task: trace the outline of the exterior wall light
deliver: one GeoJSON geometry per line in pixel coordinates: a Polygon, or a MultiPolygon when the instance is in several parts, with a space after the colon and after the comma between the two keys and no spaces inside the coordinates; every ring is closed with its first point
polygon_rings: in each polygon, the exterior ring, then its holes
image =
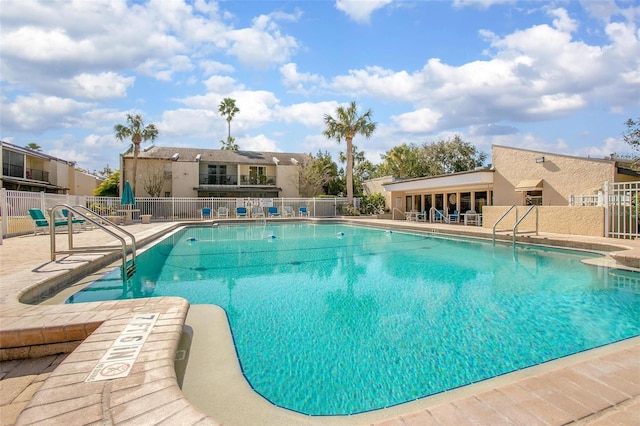
{"type": "Polygon", "coordinates": [[[536,163],[543,163],[545,161],[545,157],[539,157],[535,159],[536,163]]]}

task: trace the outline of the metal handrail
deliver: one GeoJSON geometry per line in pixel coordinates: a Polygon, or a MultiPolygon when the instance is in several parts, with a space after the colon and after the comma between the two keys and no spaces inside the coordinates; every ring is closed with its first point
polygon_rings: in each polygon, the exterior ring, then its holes
{"type": "MultiPolygon", "coordinates": [[[[493,238],[493,245],[495,245],[496,235],[496,228],[499,223],[504,219],[511,210],[516,209],[516,222],[518,221],[516,205],[513,205],[508,208],[499,218],[494,224],[492,228],[493,238]]],[[[504,230],[508,230],[510,229],[506,229],[504,230]]]]}
{"type": "Polygon", "coordinates": [[[517,230],[519,226],[522,222],[531,212],[531,211],[535,211],[536,213],[536,228],[535,233],[536,231],[536,236],[539,235],[538,230],[538,223],[539,225],[538,216],[538,210],[536,205],[532,205],[515,224],[513,230],[513,245],[515,246],[516,242],[516,238],[517,230]]]}
{"type": "Polygon", "coordinates": [[[122,246],[123,270],[123,280],[127,280],[127,246],[125,238],[112,230],[117,230],[131,239],[132,264],[135,268],[136,254],[136,244],[134,235],[130,233],[106,218],[83,206],[72,206],[65,204],[60,204],[53,207],[50,214],[50,236],[51,260],[55,262],[57,254],[64,254],[85,253],[114,251],[114,246],[102,246],[80,247],[75,248],[73,242],[73,229],[72,222],[73,218],[71,213],[74,213],[83,218],[89,221],[97,227],[103,230],[121,242],[122,246]],[[55,228],[55,212],[59,209],[64,209],[70,211],[67,218],[68,238],[69,250],[56,250],[55,228]],[[105,226],[104,221],[111,226],[111,230],[105,226]]]}
{"type": "Polygon", "coordinates": [[[395,217],[393,213],[397,210],[400,214],[404,216],[405,220],[407,219],[407,214],[399,209],[399,208],[394,207],[392,211],[392,219],[395,220],[395,217]]]}
{"type": "Polygon", "coordinates": [[[377,214],[382,214],[384,213],[384,209],[382,208],[378,209],[378,207],[374,205],[369,203],[364,207],[372,207],[373,209],[374,214],[379,215],[377,214]]]}
{"type": "Polygon", "coordinates": [[[441,216],[444,223],[449,223],[449,219],[448,218],[444,213],[444,211],[442,212],[435,207],[431,207],[429,211],[429,216],[430,220],[437,214],[441,216]]]}

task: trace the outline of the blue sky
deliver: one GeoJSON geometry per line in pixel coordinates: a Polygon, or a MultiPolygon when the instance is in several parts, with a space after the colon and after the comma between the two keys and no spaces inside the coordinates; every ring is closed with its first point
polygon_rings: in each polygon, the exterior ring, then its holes
{"type": "Polygon", "coordinates": [[[227,125],[216,109],[224,97],[234,98],[240,111],[231,123],[231,133],[242,150],[305,152],[329,151],[336,162],[344,146],[322,136],[324,114],[334,115],[336,107],[355,100],[363,111],[371,109],[378,129],[369,140],[357,136],[354,142],[373,163],[380,163],[380,155],[400,143],[431,143],[457,134],[488,155],[493,144],[599,158],[615,153],[630,154],[630,148],[621,141],[626,119],[640,117],[640,5],[638,1],[520,1],[498,0],[410,1],[381,0],[367,1],[258,1],[156,0],[148,1],[92,0],[0,0],[0,139],[19,145],[37,142],[45,153],[77,162],[80,167],[98,171],[108,164],[117,169],[119,156],[129,145],[114,139],[113,125],[125,123],[127,113],[141,114],[147,123],[154,123],[161,131],[155,145],[218,148],[227,135],[227,125]]]}

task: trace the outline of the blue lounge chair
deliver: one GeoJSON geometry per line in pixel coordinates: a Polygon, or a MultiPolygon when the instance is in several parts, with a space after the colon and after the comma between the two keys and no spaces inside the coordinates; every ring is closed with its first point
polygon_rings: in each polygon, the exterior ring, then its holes
{"type": "Polygon", "coordinates": [[[458,223],[459,221],[459,212],[458,210],[454,210],[454,213],[449,215],[448,216],[448,223],[458,223]]]}
{"type": "MultiPolygon", "coordinates": [[[[37,232],[39,230],[44,233],[49,231],[49,221],[41,210],[37,208],[29,209],[29,214],[34,222],[34,236],[37,232]]],[[[63,220],[57,220],[54,222],[54,226],[59,227],[66,227],[68,224],[68,222],[63,220]]]]}
{"type": "MultiPolygon", "coordinates": [[[[86,220],[82,218],[78,218],[74,216],[72,212],[71,212],[67,209],[62,209],[62,216],[58,218],[59,217],[56,217],[56,221],[60,221],[64,220],[66,223],[70,215],[72,219],[72,226],[75,225],[79,225],[79,226],[82,230],[86,229],[86,220]]],[[[58,212],[56,209],[56,213],[58,212]]]]}
{"type": "Polygon", "coordinates": [[[268,207],[268,216],[271,217],[280,217],[280,214],[277,207],[268,207]]]}
{"type": "Polygon", "coordinates": [[[306,207],[300,207],[299,210],[299,214],[301,217],[304,216],[309,216],[309,213],[306,207]]]}
{"type": "Polygon", "coordinates": [[[201,209],[201,220],[210,219],[212,218],[211,209],[212,208],[205,207],[201,209]]]}
{"type": "Polygon", "coordinates": [[[248,217],[246,207],[236,207],[236,217],[248,217]]]}

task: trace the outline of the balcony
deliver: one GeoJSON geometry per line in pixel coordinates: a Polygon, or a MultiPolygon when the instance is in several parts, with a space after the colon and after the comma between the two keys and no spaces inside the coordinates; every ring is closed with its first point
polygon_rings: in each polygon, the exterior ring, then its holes
{"type": "Polygon", "coordinates": [[[241,175],[241,185],[259,185],[276,186],[276,176],[269,176],[261,175],[263,176],[247,175],[241,175]]]}
{"type": "Polygon", "coordinates": [[[26,175],[27,179],[37,180],[38,181],[49,182],[49,172],[43,170],[33,169],[26,169],[26,175]]]}
{"type": "Polygon", "coordinates": [[[199,185],[237,185],[237,175],[218,175],[201,174],[199,177],[199,185]]]}

